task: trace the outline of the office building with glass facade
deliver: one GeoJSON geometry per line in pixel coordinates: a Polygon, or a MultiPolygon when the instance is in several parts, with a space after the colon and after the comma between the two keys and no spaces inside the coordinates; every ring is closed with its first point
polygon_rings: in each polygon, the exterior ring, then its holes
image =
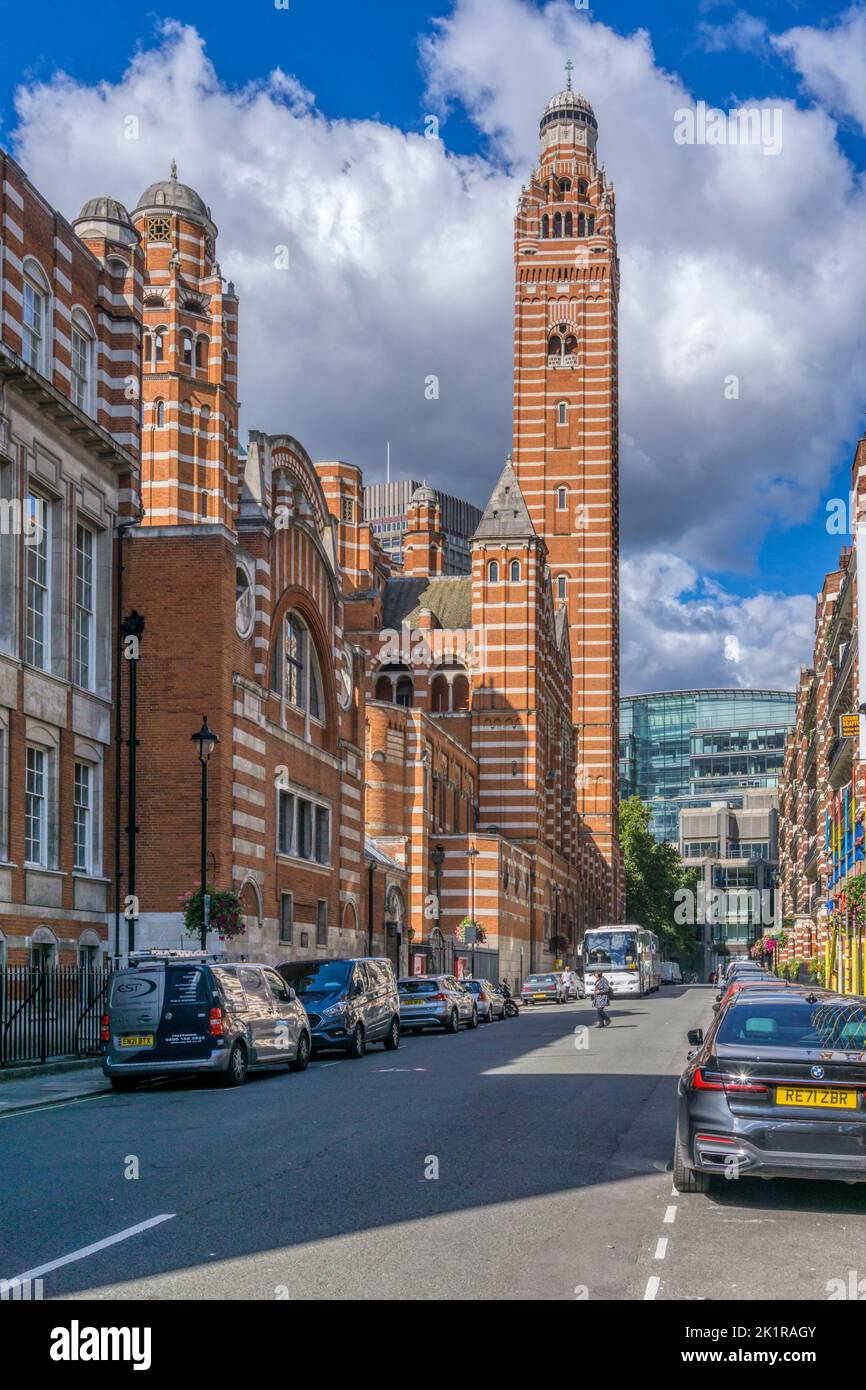
{"type": "Polygon", "coordinates": [[[733,798],[747,788],[776,788],[782,768],[786,735],[795,720],[795,692],[735,688],[665,692],[623,697],[620,703],[620,777],[622,798],[636,795],[652,810],[651,830],[656,839],[677,844],[679,812],[685,807],[707,807],[715,800],[733,798]]]}

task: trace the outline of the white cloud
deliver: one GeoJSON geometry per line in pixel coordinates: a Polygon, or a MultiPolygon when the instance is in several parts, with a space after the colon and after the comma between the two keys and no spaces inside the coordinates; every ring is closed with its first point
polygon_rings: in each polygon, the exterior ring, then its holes
{"type": "Polygon", "coordinates": [[[484,502],[510,444],[513,275],[511,221],[519,188],[538,157],[538,115],[562,81],[565,57],[575,59],[575,83],[591,96],[600,125],[599,152],[617,189],[622,288],[620,321],[623,539],[626,556],[662,552],[694,571],[695,600],[672,595],[654,634],[631,625],[626,665],[654,667],[661,685],[680,683],[676,672],[688,665],[691,684],[742,678],[753,669],[792,672],[809,651],[805,628],[775,621],[801,599],[709,597],[697,568],[750,570],[765,531],[822,510],[829,473],[858,419],[863,397],[866,261],[861,254],[865,191],[838,148],[834,123],[824,111],[766,99],[782,113],[783,152],[773,159],[750,147],[680,147],[673,141],[674,113],[701,97],[657,65],[645,30],[622,36],[561,0],[540,10],[519,0],[499,0],[493,25],[488,0],[459,0],[424,48],[431,110],[462,102],[489,142],[488,158],[454,156],[443,143],[417,135],[370,120],[329,120],[296,76],[274,69],[238,91],[222,85],[194,29],[169,23],[155,44],[138,52],[119,82],[87,86],[62,76],[20,90],[15,151],[47,197],[73,217],[86,198],[106,191],[131,204],[176,156],[181,176],[210,202],[220,230],[220,264],[240,292],[242,425],[293,432],[316,457],[344,457],[381,476],[389,439],[394,473],[420,476],[484,502]],[[754,652],[736,619],[751,601],[782,640],[754,652]],[[724,661],[724,635],[740,638],[741,661],[724,661]],[[431,373],[440,377],[440,400],[425,400],[424,382],[431,373]],[[275,247],[290,247],[290,271],[274,269],[275,247]],[[138,116],[140,139],[124,139],[124,117],[138,116]],[[693,626],[685,646],[676,624],[686,615],[693,626]],[[725,398],[729,377],[738,377],[739,399],[725,398]]]}
{"type": "Polygon", "coordinates": [[[835,114],[852,120],[866,131],[866,9],[856,4],[828,28],[797,27],[773,38],[772,42],[775,49],[789,60],[802,75],[804,89],[835,114]]]}
{"type": "Polygon", "coordinates": [[[653,690],[733,686],[795,689],[800,666],[809,659],[815,618],[815,600],[813,596],[761,593],[741,598],[702,578],[697,568],[668,552],[652,552],[623,561],[621,581],[622,605],[622,689],[624,694],[653,690]]]}

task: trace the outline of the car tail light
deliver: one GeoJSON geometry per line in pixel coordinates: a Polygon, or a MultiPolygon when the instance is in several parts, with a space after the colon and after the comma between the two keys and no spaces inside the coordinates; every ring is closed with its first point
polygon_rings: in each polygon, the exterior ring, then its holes
{"type": "Polygon", "coordinates": [[[211,1036],[220,1037],[223,1035],[223,1015],[221,1007],[215,1007],[210,1010],[209,1017],[209,1030],[211,1036]]]}
{"type": "Polygon", "coordinates": [[[108,1015],[104,1014],[101,1018],[101,1042],[110,1042],[110,1024],[108,1015]]]}
{"type": "Polygon", "coordinates": [[[724,1084],[723,1079],[720,1074],[707,1072],[699,1068],[695,1072],[693,1076],[691,1085],[692,1089],[701,1090],[711,1089],[712,1090],[724,1090],[724,1084]]]}
{"type": "Polygon", "coordinates": [[[724,1086],[726,1093],[739,1093],[768,1094],[768,1088],[764,1083],[750,1082],[745,1080],[737,1081],[730,1081],[726,1080],[724,1086]]]}
{"type": "Polygon", "coordinates": [[[433,1001],[440,1002],[445,1001],[448,997],[445,993],[438,992],[426,997],[433,1001]]]}
{"type": "Polygon", "coordinates": [[[696,1142],[706,1142],[713,1143],[734,1145],[736,1141],[730,1138],[700,1134],[696,1136],[696,1142]]]}

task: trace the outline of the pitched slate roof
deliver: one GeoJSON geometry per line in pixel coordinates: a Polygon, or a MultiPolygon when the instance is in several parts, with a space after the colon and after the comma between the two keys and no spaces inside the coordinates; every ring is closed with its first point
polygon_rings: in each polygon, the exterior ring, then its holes
{"type": "Polygon", "coordinates": [[[431,578],[391,578],[386,585],[383,602],[383,628],[395,629],[404,624],[415,627],[420,609],[426,608],[432,611],[444,629],[470,629],[472,622],[472,582],[470,577],[443,576],[431,578]]]}
{"type": "Polygon", "coordinates": [[[487,505],[472,540],[529,539],[537,535],[530,517],[511,462],[509,458],[487,505]]]}

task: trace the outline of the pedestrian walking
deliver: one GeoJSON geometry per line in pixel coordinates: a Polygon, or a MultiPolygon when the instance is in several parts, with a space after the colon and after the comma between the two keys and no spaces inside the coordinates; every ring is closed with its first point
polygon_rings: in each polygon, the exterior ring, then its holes
{"type": "Polygon", "coordinates": [[[610,984],[601,971],[596,971],[594,977],[592,1002],[597,1012],[598,1021],[596,1026],[603,1028],[610,1025],[611,1021],[608,1017],[606,1012],[610,998],[610,984]]]}

